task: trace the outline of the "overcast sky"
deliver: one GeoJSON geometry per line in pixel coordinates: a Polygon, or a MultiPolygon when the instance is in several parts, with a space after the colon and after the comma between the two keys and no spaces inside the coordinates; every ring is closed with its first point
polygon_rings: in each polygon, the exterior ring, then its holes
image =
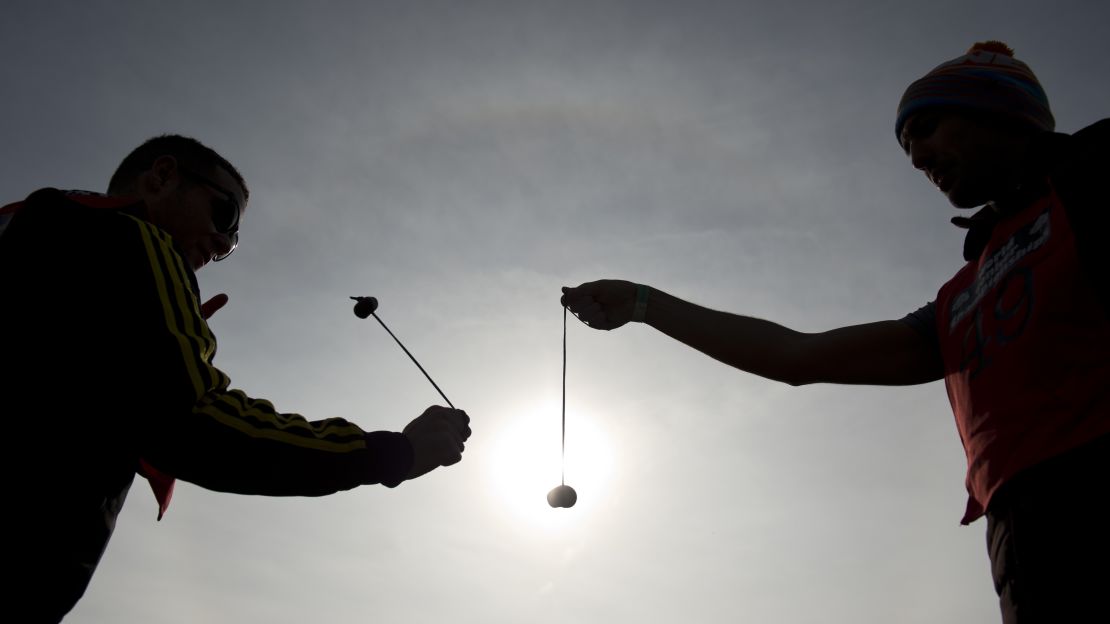
{"type": "Polygon", "coordinates": [[[342,416],[369,430],[398,430],[440,397],[378,324],[353,317],[349,295],[378,296],[380,314],[457,406],[469,411],[474,432],[462,463],[391,490],[376,485],[317,500],[220,495],[181,482],[163,522],[143,480],[136,481],[98,574],[68,621],[81,623],[526,622],[744,622],[850,624],[993,622],[999,618],[984,543],[984,521],[962,528],[964,459],[942,383],[909,388],[787,387],[730,369],[639,325],[601,334],[572,320],[568,330],[566,475],[580,502],[570,510],[547,508],[545,494],[558,483],[562,318],[558,288],[608,276],[643,282],[706,306],[765,317],[806,332],[902,316],[926,302],[960,265],[961,232],[947,222],[956,212],[900,152],[893,131],[895,105],[908,83],[982,39],[1004,39],[1042,79],[1061,131],[1071,133],[1110,113],[1110,6],[1105,2],[696,1],[66,2],[7,0],[0,21],[0,138],[4,146],[0,204],[45,186],[102,190],[121,157],[143,140],[166,131],[194,136],[224,154],[244,173],[253,194],[235,255],[198,273],[203,296],[227,292],[231,302],[210,321],[220,343],[216,362],[240,389],[312,419],[342,416]]]}

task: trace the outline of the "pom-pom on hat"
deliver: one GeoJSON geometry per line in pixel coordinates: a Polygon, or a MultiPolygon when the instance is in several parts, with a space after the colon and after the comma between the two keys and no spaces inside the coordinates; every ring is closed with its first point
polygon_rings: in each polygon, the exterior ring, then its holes
{"type": "Polygon", "coordinates": [[[1056,126],[1045,92],[1030,68],[1024,63],[1014,58],[1012,48],[997,40],[975,43],[966,54],[939,65],[907,88],[898,106],[895,131],[900,143],[903,127],[910,115],[922,109],[938,107],[964,109],[997,113],[1041,130],[1052,131],[1056,126]]]}

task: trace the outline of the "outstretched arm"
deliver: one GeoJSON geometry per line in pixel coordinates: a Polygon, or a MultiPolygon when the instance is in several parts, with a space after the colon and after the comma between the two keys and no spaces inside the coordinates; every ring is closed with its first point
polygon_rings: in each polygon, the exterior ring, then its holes
{"type": "Polygon", "coordinates": [[[140,363],[135,372],[140,403],[149,406],[149,416],[131,424],[131,433],[144,459],[156,468],[209,489],[250,494],[316,496],[375,482],[391,486],[460,460],[464,442],[470,434],[468,415],[459,410],[432,406],[400,432],[378,431],[368,432],[341,417],[310,421],[297,414],[278,412],[271,403],[229,388],[229,378],[212,364],[217,344],[204,319],[222,299],[217,298],[201,307],[193,278],[167,235],[150,224],[131,217],[146,262],[129,284],[131,308],[136,320],[126,343],[138,351],[131,360],[140,363]]]}
{"type": "MultiPolygon", "coordinates": [[[[683,300],[652,287],[648,292],[643,322],[671,337],[733,367],[774,380],[796,385],[822,382],[848,384],[907,385],[929,382],[943,377],[943,368],[939,352],[927,339],[905,323],[890,320],[840,328],[818,333],[802,333],[769,321],[710,309],[683,300]]],[[[564,288],[563,304],[591,327],[608,330],[617,328],[633,320],[638,284],[619,280],[602,280],[583,284],[575,288],[564,288]]]]}

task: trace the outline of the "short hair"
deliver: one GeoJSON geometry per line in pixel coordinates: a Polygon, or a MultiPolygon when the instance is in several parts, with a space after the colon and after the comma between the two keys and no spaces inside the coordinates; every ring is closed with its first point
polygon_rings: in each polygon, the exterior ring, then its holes
{"type": "Polygon", "coordinates": [[[117,168],[109,181],[108,194],[121,194],[127,192],[138,179],[140,175],[149,169],[157,158],[167,155],[174,157],[183,167],[202,170],[220,167],[227,171],[242,188],[245,200],[249,198],[249,191],[241,174],[229,161],[210,148],[193,138],[174,134],[164,134],[147,140],[126,156],[117,168]]]}

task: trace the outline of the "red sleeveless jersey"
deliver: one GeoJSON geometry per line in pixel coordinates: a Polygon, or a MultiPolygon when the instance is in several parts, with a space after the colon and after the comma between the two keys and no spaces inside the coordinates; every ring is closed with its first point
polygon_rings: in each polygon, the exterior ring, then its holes
{"type": "Polygon", "coordinates": [[[937,327],[945,368],[945,383],[968,462],[966,485],[970,497],[962,523],[967,524],[983,515],[995,491],[1018,472],[1110,433],[1110,328],[1105,307],[1082,269],[1069,219],[1054,190],[1050,186],[1044,196],[997,224],[985,249],[941,288],[936,299],[937,327]]]}

